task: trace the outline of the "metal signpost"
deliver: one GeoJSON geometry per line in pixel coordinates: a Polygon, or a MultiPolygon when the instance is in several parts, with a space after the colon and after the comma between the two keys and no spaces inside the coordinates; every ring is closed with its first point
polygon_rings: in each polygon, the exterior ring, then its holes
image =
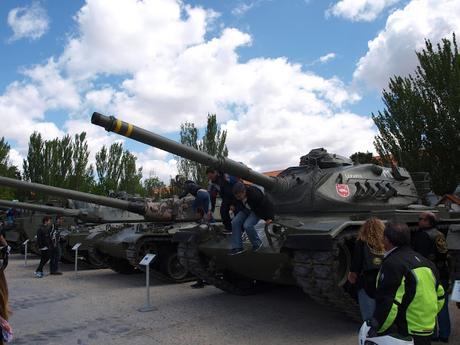
{"type": "Polygon", "coordinates": [[[149,280],[150,267],[149,266],[156,256],[156,254],[146,254],[143,259],[139,262],[139,264],[145,266],[146,272],[146,303],[144,307],[138,309],[138,311],[142,312],[146,312],[156,310],[158,309],[154,307],[150,304],[150,293],[149,289],[150,285],[149,280]]]}
{"type": "Polygon", "coordinates": [[[81,245],[81,243],[78,243],[76,244],[72,247],[72,250],[76,251],[75,252],[75,278],[77,278],[78,264],[78,249],[81,245]]]}
{"type": "Polygon", "coordinates": [[[28,245],[29,239],[26,240],[21,244],[24,245],[25,249],[25,260],[24,265],[27,266],[28,249],[28,245]]]}

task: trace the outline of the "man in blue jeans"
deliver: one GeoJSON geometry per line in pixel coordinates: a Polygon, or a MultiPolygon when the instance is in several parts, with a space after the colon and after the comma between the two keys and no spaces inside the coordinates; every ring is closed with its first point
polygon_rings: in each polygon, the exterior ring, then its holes
{"type": "Polygon", "coordinates": [[[208,191],[197,184],[194,181],[188,180],[185,183],[183,194],[179,195],[180,199],[184,197],[189,194],[194,195],[195,199],[192,206],[194,211],[202,215],[202,220],[209,222],[212,222],[213,220],[211,208],[211,200],[208,191]]]}
{"type": "Polygon", "coordinates": [[[271,223],[274,217],[274,207],[272,203],[267,197],[259,188],[252,186],[246,186],[241,182],[237,182],[233,187],[233,193],[236,199],[238,200],[237,207],[238,212],[231,222],[232,226],[232,233],[231,237],[232,243],[232,248],[229,255],[236,255],[244,252],[242,237],[242,232],[245,231],[252,245],[253,251],[258,251],[262,246],[262,242],[259,237],[255,228],[255,226],[261,218],[267,222],[265,223],[271,223]]]}

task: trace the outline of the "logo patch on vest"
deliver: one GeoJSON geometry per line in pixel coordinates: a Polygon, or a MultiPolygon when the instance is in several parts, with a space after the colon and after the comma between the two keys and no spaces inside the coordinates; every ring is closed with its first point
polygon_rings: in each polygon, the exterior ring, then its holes
{"type": "Polygon", "coordinates": [[[349,186],[346,184],[336,184],[336,190],[338,195],[344,198],[349,197],[350,193],[349,186]]]}
{"type": "Polygon", "coordinates": [[[443,254],[447,253],[448,250],[446,240],[443,234],[440,234],[436,237],[435,242],[436,246],[439,253],[443,254]]]}

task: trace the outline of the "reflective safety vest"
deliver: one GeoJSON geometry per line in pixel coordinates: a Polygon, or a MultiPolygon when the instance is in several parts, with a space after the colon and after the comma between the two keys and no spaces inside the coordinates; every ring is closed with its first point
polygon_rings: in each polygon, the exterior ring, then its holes
{"type": "Polygon", "coordinates": [[[384,260],[377,279],[376,306],[374,317],[379,327],[378,333],[386,333],[394,324],[398,329],[398,333],[405,335],[412,335],[427,336],[432,334],[435,327],[436,317],[445,302],[444,290],[439,281],[439,274],[433,263],[408,247],[402,247],[393,251],[384,260]]]}

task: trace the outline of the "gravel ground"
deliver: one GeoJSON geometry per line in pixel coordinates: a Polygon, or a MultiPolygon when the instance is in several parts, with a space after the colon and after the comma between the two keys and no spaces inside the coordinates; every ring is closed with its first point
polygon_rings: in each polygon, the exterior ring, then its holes
{"type": "MultiPolygon", "coordinates": [[[[307,298],[297,287],[276,287],[259,295],[243,297],[229,295],[211,286],[196,290],[190,288],[190,283],[171,285],[153,279],[150,291],[152,304],[158,310],[142,313],[136,310],[146,304],[145,274],[121,275],[109,270],[81,270],[75,280],[72,265],[62,265],[63,276],[46,276],[40,280],[34,277],[33,272],[38,262],[37,258],[30,259],[26,268],[21,255],[12,255],[7,271],[10,293],[10,302],[14,313],[10,319],[15,331],[15,344],[39,345],[52,344],[67,345],[169,344],[191,344],[195,345],[210,344],[262,344],[267,345],[292,344],[357,345],[357,332],[359,325],[332,311],[326,310],[307,298]]],[[[452,305],[451,312],[453,325],[452,344],[460,344],[460,311],[452,305]]]]}

